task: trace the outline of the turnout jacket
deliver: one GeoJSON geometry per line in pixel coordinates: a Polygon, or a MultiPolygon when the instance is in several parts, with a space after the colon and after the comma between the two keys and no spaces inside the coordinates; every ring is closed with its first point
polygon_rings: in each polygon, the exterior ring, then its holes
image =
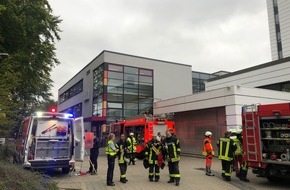
{"type": "Polygon", "coordinates": [[[124,140],[121,140],[116,143],[116,148],[119,149],[118,154],[117,152],[118,160],[119,164],[121,164],[125,163],[124,157],[125,158],[127,154],[128,149],[127,151],[128,148],[126,140],[122,141],[124,140]]]}
{"type": "Polygon", "coordinates": [[[176,162],[180,160],[180,150],[181,152],[180,144],[179,140],[178,140],[175,135],[174,137],[173,134],[171,137],[167,137],[164,142],[165,151],[167,160],[172,162],[176,162]]]}
{"type": "Polygon", "coordinates": [[[145,152],[145,157],[148,158],[149,164],[158,164],[158,157],[161,153],[162,151],[162,147],[161,143],[156,140],[151,139],[153,140],[149,141],[146,145],[145,152]]]}
{"type": "Polygon", "coordinates": [[[218,142],[219,152],[219,156],[217,157],[221,160],[232,161],[234,157],[235,152],[237,148],[237,147],[232,139],[225,137],[224,138],[220,138],[218,142]]]}

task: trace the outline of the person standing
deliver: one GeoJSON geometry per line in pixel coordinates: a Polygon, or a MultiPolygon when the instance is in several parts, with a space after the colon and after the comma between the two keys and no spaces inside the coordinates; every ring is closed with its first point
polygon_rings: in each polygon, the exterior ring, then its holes
{"type": "Polygon", "coordinates": [[[236,146],[233,140],[231,139],[230,138],[230,132],[228,131],[226,131],[223,138],[220,138],[217,144],[218,144],[219,150],[219,154],[218,158],[221,160],[222,166],[222,176],[225,181],[231,181],[231,177],[233,166],[234,153],[236,149],[236,146]]]}
{"type": "Polygon", "coordinates": [[[209,176],[214,176],[214,174],[212,174],[211,169],[212,163],[212,159],[214,155],[214,150],[212,144],[212,133],[210,131],[206,131],[205,134],[203,150],[202,154],[205,156],[206,160],[206,175],[209,176]]]}
{"type": "Polygon", "coordinates": [[[114,169],[116,153],[118,152],[118,150],[115,146],[114,142],[115,138],[115,135],[112,133],[110,133],[107,138],[107,142],[106,151],[108,163],[107,176],[107,185],[110,186],[115,186],[115,183],[113,181],[114,169]]]}
{"type": "Polygon", "coordinates": [[[241,180],[246,182],[250,182],[249,181],[247,178],[248,166],[246,161],[244,158],[243,144],[241,143],[243,142],[242,135],[242,131],[238,132],[234,131],[236,132],[232,132],[231,138],[233,139],[237,147],[236,152],[235,150],[234,165],[234,169],[236,173],[236,177],[237,177],[241,180]]]}
{"type": "Polygon", "coordinates": [[[155,135],[153,135],[151,140],[146,144],[145,153],[145,159],[148,160],[149,166],[149,181],[153,182],[153,178],[155,177],[155,182],[158,182],[160,178],[160,167],[158,158],[160,155],[162,151],[162,147],[161,143],[157,140],[157,136],[155,135]]]}
{"type": "Polygon", "coordinates": [[[123,134],[121,134],[120,139],[117,143],[116,146],[119,150],[118,154],[118,159],[120,171],[120,182],[125,183],[128,181],[126,177],[127,165],[126,159],[127,153],[127,143],[125,139],[125,135],[123,134]]]}
{"type": "Polygon", "coordinates": [[[135,164],[136,148],[137,143],[136,142],[136,138],[135,140],[134,134],[135,133],[131,132],[129,137],[127,138],[128,148],[128,154],[130,158],[129,164],[128,165],[132,164],[131,163],[131,161],[134,166],[135,164]]]}
{"type": "Polygon", "coordinates": [[[91,175],[96,175],[97,173],[98,167],[98,163],[97,161],[99,154],[100,141],[99,140],[95,133],[94,134],[93,146],[90,150],[90,165],[88,173],[91,173],[91,175]]]}
{"type": "Polygon", "coordinates": [[[166,133],[166,138],[164,143],[165,145],[165,149],[166,157],[168,161],[169,172],[170,180],[169,179],[168,183],[174,183],[175,181],[176,186],[179,186],[180,182],[180,173],[179,169],[180,153],[181,152],[179,140],[177,139],[175,135],[173,136],[170,130],[167,130],[166,133]]]}
{"type": "Polygon", "coordinates": [[[159,142],[161,142],[161,132],[158,132],[157,135],[157,137],[156,137],[159,142]]]}

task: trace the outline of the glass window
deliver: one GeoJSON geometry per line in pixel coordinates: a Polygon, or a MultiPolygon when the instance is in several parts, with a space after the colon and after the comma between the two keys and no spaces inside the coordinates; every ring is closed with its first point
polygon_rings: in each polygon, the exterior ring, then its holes
{"type": "Polygon", "coordinates": [[[127,118],[132,117],[138,115],[138,110],[130,110],[126,109],[125,111],[124,109],[124,117],[127,118]]]}
{"type": "Polygon", "coordinates": [[[109,93],[122,94],[123,94],[123,88],[122,87],[108,86],[107,89],[108,94],[109,93]]]}
{"type": "Polygon", "coordinates": [[[111,86],[123,86],[123,80],[109,79],[108,80],[108,85],[111,86]]]}
{"type": "Polygon", "coordinates": [[[128,81],[124,81],[124,87],[127,88],[138,88],[138,82],[128,81]]]}
{"type": "Polygon", "coordinates": [[[112,109],[107,109],[107,115],[112,117],[113,116],[118,118],[122,117],[122,109],[114,109],[110,108],[112,109]]]}
{"type": "Polygon", "coordinates": [[[126,95],[128,94],[124,95],[124,102],[129,102],[138,101],[138,95],[126,95]]]}
{"type": "Polygon", "coordinates": [[[139,72],[140,70],[139,74],[142,75],[152,76],[153,71],[152,70],[140,69],[139,72]]]}
{"type": "Polygon", "coordinates": [[[145,104],[153,104],[153,98],[151,97],[142,97],[139,99],[140,103],[145,104]]]}
{"type": "Polygon", "coordinates": [[[122,102],[123,100],[123,95],[121,94],[108,94],[108,98],[107,96],[108,100],[109,101],[122,102]]]}
{"type": "Polygon", "coordinates": [[[118,72],[114,72],[110,71],[108,73],[108,78],[119,79],[123,80],[123,73],[118,72]]]}
{"type": "Polygon", "coordinates": [[[138,103],[136,102],[127,102],[129,103],[124,103],[124,109],[134,109],[138,108],[138,103]]]}
{"type": "Polygon", "coordinates": [[[129,81],[138,82],[138,75],[128,74],[124,74],[124,80],[129,81]]]}
{"type": "Polygon", "coordinates": [[[122,109],[123,107],[122,103],[110,102],[108,102],[108,108],[117,108],[122,109]]]}
{"type": "Polygon", "coordinates": [[[125,66],[124,69],[124,73],[138,74],[138,68],[130,67],[125,66]]]}
{"type": "Polygon", "coordinates": [[[123,66],[110,64],[108,66],[108,70],[113,71],[123,72],[123,66]]]}
{"type": "Polygon", "coordinates": [[[139,105],[139,109],[142,110],[148,110],[154,105],[152,104],[144,104],[140,103],[139,105]]]}
{"type": "Polygon", "coordinates": [[[145,83],[150,83],[151,84],[153,80],[152,81],[152,77],[144,76],[139,76],[139,81],[145,83]]]}
{"type": "Polygon", "coordinates": [[[139,95],[142,96],[148,96],[153,97],[153,93],[152,89],[146,90],[148,89],[139,89],[139,95]]]}
{"type": "Polygon", "coordinates": [[[138,95],[138,89],[126,88],[124,90],[124,94],[137,95],[138,95]]]}
{"type": "Polygon", "coordinates": [[[148,83],[139,83],[139,89],[145,89],[152,90],[153,89],[153,85],[148,83]]]}

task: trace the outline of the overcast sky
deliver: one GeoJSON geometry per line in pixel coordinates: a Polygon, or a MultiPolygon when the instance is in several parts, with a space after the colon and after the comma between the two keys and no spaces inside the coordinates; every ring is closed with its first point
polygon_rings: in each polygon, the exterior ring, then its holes
{"type": "Polygon", "coordinates": [[[52,90],[54,99],[57,100],[58,89],[62,86],[102,51],[106,50],[185,64],[192,65],[192,70],[211,73],[223,70],[231,72],[271,61],[270,44],[266,0],[48,0],[53,10],[53,14],[60,17],[63,21],[60,25],[61,33],[61,40],[56,43],[56,54],[61,64],[53,69],[52,76],[54,83],[52,90]]]}

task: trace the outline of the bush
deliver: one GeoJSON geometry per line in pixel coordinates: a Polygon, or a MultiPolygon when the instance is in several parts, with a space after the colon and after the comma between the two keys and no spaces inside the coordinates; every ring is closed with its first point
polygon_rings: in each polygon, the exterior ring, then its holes
{"type": "Polygon", "coordinates": [[[53,181],[49,176],[45,176],[37,172],[32,172],[28,170],[26,170],[18,166],[13,164],[10,162],[12,153],[10,147],[5,145],[0,147],[0,189],[3,190],[37,190],[57,190],[58,188],[56,182],[53,181]]]}

